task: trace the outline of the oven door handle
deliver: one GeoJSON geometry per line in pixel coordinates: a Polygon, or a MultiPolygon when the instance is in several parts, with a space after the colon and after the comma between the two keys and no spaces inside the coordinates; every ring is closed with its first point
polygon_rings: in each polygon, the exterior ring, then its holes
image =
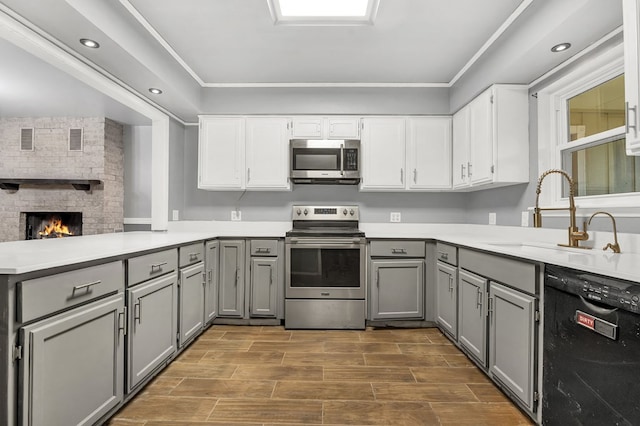
{"type": "Polygon", "coordinates": [[[358,245],[362,242],[362,238],[342,238],[338,239],[326,238],[302,238],[290,237],[288,240],[289,243],[296,244],[312,245],[316,246],[341,245],[358,245]]]}

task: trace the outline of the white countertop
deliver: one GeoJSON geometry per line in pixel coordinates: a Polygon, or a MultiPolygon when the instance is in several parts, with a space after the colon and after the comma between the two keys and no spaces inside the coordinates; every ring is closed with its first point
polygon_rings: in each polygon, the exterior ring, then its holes
{"type": "MultiPolygon", "coordinates": [[[[633,234],[620,234],[619,239],[623,254],[600,250],[607,242],[614,241],[609,233],[593,233],[586,245],[593,245],[593,250],[586,250],[557,247],[556,243],[566,241],[566,231],[546,229],[462,224],[416,224],[360,223],[360,229],[364,231],[367,238],[402,238],[435,239],[453,244],[533,261],[558,265],[623,279],[640,282],[640,237],[633,234]]],[[[0,243],[0,274],[19,274],[117,256],[130,255],[141,252],[220,237],[282,237],[291,227],[291,222],[186,222],[170,222],[169,232],[133,232],[84,236],[69,238],[0,243]]]]}

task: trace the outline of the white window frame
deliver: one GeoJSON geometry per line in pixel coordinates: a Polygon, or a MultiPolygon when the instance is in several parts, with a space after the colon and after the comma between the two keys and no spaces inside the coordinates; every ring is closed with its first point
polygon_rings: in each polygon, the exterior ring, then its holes
{"type": "MultiPolygon", "coordinates": [[[[569,146],[567,103],[569,99],[617,76],[624,73],[624,57],[622,44],[618,44],[594,57],[566,75],[542,89],[538,91],[538,176],[550,169],[562,169],[562,154],[569,146]]],[[[613,214],[625,217],[640,217],[640,192],[632,193],[576,197],[575,201],[579,216],[589,215],[598,210],[606,210],[613,214]]],[[[569,204],[567,197],[562,197],[562,180],[560,175],[549,175],[544,181],[539,201],[540,207],[565,207],[569,204]]],[[[606,138],[624,137],[625,133],[624,125],[590,137],[585,137],[580,142],[570,142],[571,149],[585,148],[606,138]]],[[[548,216],[568,216],[567,211],[551,211],[544,214],[548,216]]]]}

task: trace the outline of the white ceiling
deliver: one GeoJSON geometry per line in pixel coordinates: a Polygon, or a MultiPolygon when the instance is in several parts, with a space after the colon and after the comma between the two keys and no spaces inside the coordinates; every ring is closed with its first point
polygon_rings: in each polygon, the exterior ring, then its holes
{"type": "MultiPolygon", "coordinates": [[[[365,87],[451,87],[454,91],[465,85],[485,86],[486,81],[529,83],[622,24],[621,0],[381,0],[374,26],[319,26],[307,27],[274,25],[266,0],[49,0],[35,4],[36,0],[0,0],[0,13],[17,14],[24,22],[51,37],[64,48],[85,58],[140,94],[149,98],[185,121],[194,121],[197,114],[208,113],[201,108],[218,87],[322,87],[326,86],[365,87]],[[570,41],[574,47],[568,52],[553,55],[548,49],[555,43],[570,41]],[[83,37],[95,39],[102,45],[100,49],[90,50],[77,43],[83,37]],[[148,94],[148,87],[161,87],[165,92],[158,97],[148,94]]],[[[109,100],[92,98],[86,86],[72,92],[76,95],[56,96],[52,90],[71,87],[73,78],[61,85],[61,75],[21,54],[7,42],[0,42],[0,54],[3,58],[0,79],[11,78],[13,90],[23,87],[34,104],[38,92],[50,103],[53,97],[59,110],[66,104],[108,105],[109,100]],[[54,79],[47,87],[48,78],[54,79]]],[[[0,115],[23,114],[28,107],[0,101],[0,115]]],[[[471,93],[480,89],[474,87],[465,91],[471,93]]]]}

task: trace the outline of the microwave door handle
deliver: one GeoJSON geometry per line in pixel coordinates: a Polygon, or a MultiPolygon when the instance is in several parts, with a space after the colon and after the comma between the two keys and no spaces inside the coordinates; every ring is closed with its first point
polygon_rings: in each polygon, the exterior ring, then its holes
{"type": "Polygon", "coordinates": [[[344,148],[344,143],[342,143],[340,149],[340,172],[341,176],[344,176],[344,153],[345,155],[344,148]]]}

